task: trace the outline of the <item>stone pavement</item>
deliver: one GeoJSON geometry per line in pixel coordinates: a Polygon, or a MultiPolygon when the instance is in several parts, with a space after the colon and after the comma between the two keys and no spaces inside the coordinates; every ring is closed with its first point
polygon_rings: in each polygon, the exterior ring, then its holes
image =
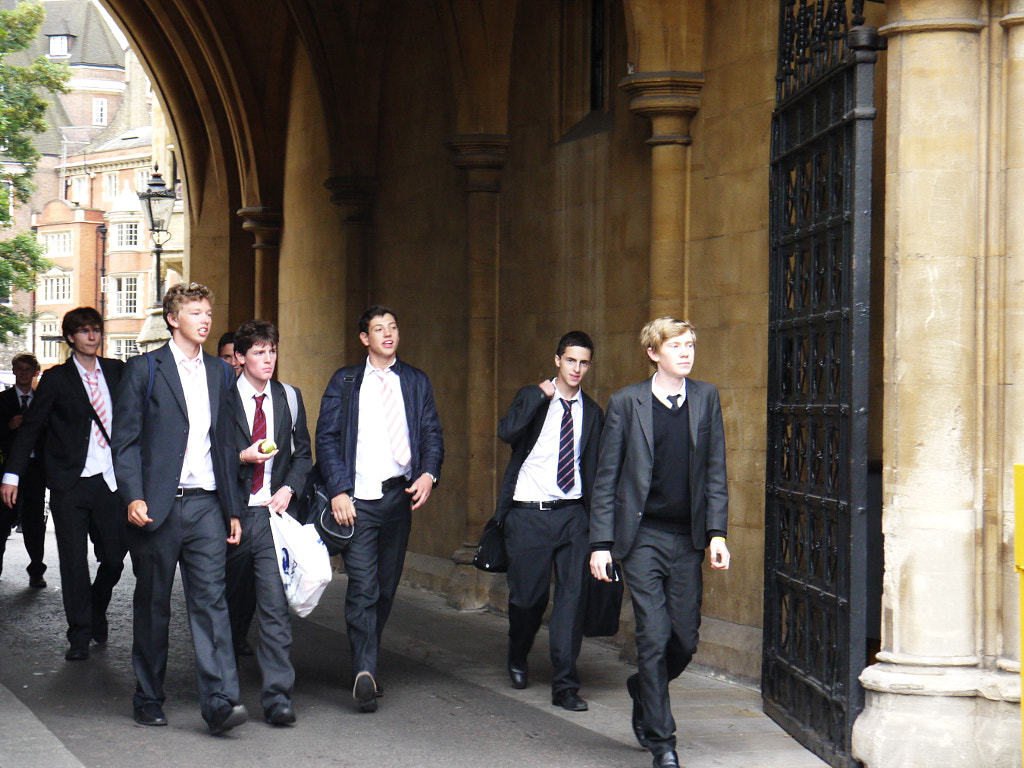
{"type": "MultiPolygon", "coordinates": [[[[618,650],[598,641],[585,640],[579,667],[589,713],[569,713],[551,706],[546,635],[542,630],[531,656],[531,686],[522,691],[511,688],[504,667],[507,620],[490,613],[456,612],[439,595],[402,587],[384,637],[381,678],[386,694],[377,715],[352,715],[347,680],[347,641],[343,639],[344,575],[337,575],[317,609],[306,620],[294,619],[298,727],[273,730],[259,722],[258,675],[254,659],[241,660],[243,698],[250,710],[251,724],[232,733],[232,759],[212,757],[227,741],[204,736],[192,685],[191,649],[178,594],[172,633],[167,729],[140,729],[130,721],[130,562],[115,595],[114,608],[122,617],[112,624],[111,641],[87,662],[63,662],[64,640],[53,530],[47,539],[48,587],[42,594],[27,588],[24,551],[17,533],[10,538],[0,586],[0,632],[16,646],[0,656],[0,704],[0,768],[107,768],[161,755],[159,748],[181,751],[177,763],[164,753],[163,764],[194,765],[201,759],[211,765],[245,764],[240,750],[252,749],[249,765],[281,763],[272,750],[280,749],[291,766],[360,765],[359,749],[364,747],[373,765],[481,766],[650,766],[650,756],[637,747],[630,729],[630,701],[623,683],[634,668],[619,659],[618,650]],[[324,760],[320,752],[301,760],[289,740],[301,745],[312,733],[333,740],[337,726],[344,728],[345,756],[324,760]],[[396,729],[386,737],[401,746],[395,759],[378,758],[384,727],[396,729]],[[50,700],[61,690],[81,700],[70,714],[50,700]],[[328,648],[345,662],[346,671],[323,670],[328,648]],[[29,625],[36,636],[25,639],[14,630],[29,625]],[[4,668],[17,662],[33,669],[4,668]]],[[[759,692],[689,670],[671,686],[681,764],[690,768],[820,768],[826,764],[808,752],[762,713],[759,692]]]]}

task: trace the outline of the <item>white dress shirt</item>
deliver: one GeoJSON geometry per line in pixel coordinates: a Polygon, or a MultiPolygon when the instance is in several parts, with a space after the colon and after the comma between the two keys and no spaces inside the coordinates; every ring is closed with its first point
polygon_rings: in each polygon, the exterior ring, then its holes
{"type": "Polygon", "coordinates": [[[184,393],[189,424],[186,450],[179,480],[180,487],[201,488],[211,491],[217,489],[211,452],[212,448],[210,433],[212,424],[208,387],[202,349],[195,359],[190,360],[172,339],[168,344],[174,358],[184,393]],[[188,366],[190,362],[196,366],[194,375],[190,375],[188,366]]]}
{"type": "MultiPolygon", "coordinates": [[[[102,474],[105,481],[111,491],[116,491],[117,487],[113,467],[111,450],[109,444],[96,427],[93,419],[87,454],[81,477],[91,477],[97,474],[102,474]]],[[[92,393],[89,379],[95,376],[98,380],[100,396],[106,413],[110,415],[112,420],[113,408],[111,395],[100,364],[96,361],[94,374],[90,374],[78,360],[76,356],[71,356],[80,376],[91,403],[92,393]]]]}
{"type": "Polygon", "coordinates": [[[556,388],[555,394],[550,400],[542,429],[533,448],[520,468],[513,497],[514,501],[535,502],[568,499],[578,499],[582,497],[582,487],[580,475],[580,449],[583,419],[583,402],[580,389],[572,398],[564,398],[556,388]],[[573,421],[574,443],[574,485],[567,491],[562,491],[557,484],[557,474],[562,416],[564,412],[563,399],[573,403],[570,407],[573,421]]]}
{"type": "Polygon", "coordinates": [[[681,393],[682,396],[677,404],[681,407],[686,400],[686,380],[684,377],[682,387],[676,391],[669,391],[661,387],[658,382],[658,375],[655,373],[651,380],[652,395],[669,408],[673,407],[672,401],[667,398],[681,393]]]}
{"type": "MultiPolygon", "coordinates": [[[[256,406],[255,396],[260,395],[265,395],[262,406],[266,419],[266,439],[272,439],[275,433],[274,424],[274,412],[269,381],[266,385],[263,392],[258,392],[243,374],[237,378],[237,385],[247,422],[250,436],[252,435],[256,406]]],[[[272,497],[270,480],[274,462],[273,457],[264,463],[264,481],[260,490],[255,494],[250,494],[247,506],[258,506],[266,504],[272,497]]]]}
{"type": "MultiPolygon", "coordinates": [[[[373,500],[382,498],[381,484],[386,480],[401,475],[410,477],[411,465],[401,466],[394,458],[384,411],[382,395],[382,381],[367,358],[359,394],[359,409],[356,447],[354,493],[355,498],[363,500],[373,500]]],[[[408,440],[408,427],[400,379],[390,366],[384,377],[394,393],[397,409],[408,440]]]]}

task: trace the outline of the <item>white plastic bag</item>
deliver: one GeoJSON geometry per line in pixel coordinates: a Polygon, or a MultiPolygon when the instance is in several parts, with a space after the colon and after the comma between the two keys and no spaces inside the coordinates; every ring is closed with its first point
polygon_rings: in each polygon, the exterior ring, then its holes
{"type": "Polygon", "coordinates": [[[278,564],[290,609],[300,617],[306,617],[316,606],[321,596],[332,577],[332,568],[329,554],[313,524],[302,525],[287,513],[281,515],[269,513],[278,564]]]}

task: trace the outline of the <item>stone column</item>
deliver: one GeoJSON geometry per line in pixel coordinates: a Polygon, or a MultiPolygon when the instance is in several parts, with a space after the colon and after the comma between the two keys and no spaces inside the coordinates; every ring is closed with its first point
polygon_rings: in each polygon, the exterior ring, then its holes
{"type": "Polygon", "coordinates": [[[467,429],[468,449],[466,518],[464,539],[468,544],[453,555],[457,564],[466,566],[453,578],[448,601],[459,608],[481,607],[487,604],[486,586],[479,577],[484,576],[468,565],[476,541],[485,523],[493,513],[496,488],[496,463],[497,385],[496,376],[500,200],[500,175],[506,159],[508,139],[505,135],[475,134],[452,137],[447,143],[453,154],[453,163],[466,171],[469,295],[467,391],[467,429]]]}
{"type": "Polygon", "coordinates": [[[282,214],[279,209],[266,207],[245,207],[236,212],[243,220],[242,229],[254,235],[255,265],[255,293],[254,312],[256,317],[276,324],[278,317],[279,247],[282,224],[282,214]]]}
{"type": "Polygon", "coordinates": [[[324,185],[331,193],[331,202],[341,209],[345,228],[346,241],[344,251],[346,261],[344,290],[346,314],[341,324],[346,330],[344,334],[346,362],[350,364],[364,357],[366,352],[355,331],[355,322],[360,313],[369,306],[372,289],[371,251],[372,243],[373,206],[376,190],[376,183],[374,178],[355,176],[336,176],[325,180],[324,185]]]}
{"type": "Polygon", "coordinates": [[[883,461],[885,562],[881,652],[860,678],[866,690],[866,707],[854,726],[853,751],[870,768],[907,768],[1012,765],[1019,748],[1019,713],[1004,704],[1010,677],[987,666],[983,654],[983,576],[978,567],[983,538],[983,393],[984,273],[982,228],[986,201],[982,130],[987,102],[978,0],[897,0],[886,5],[890,23],[879,31],[888,39],[888,111],[886,172],[883,461]],[[1006,739],[1006,723],[1013,723],[1014,738],[1006,739]]]}
{"type": "Polygon", "coordinates": [[[666,316],[682,317],[686,314],[687,300],[686,248],[689,235],[688,221],[690,188],[688,181],[690,135],[689,129],[692,118],[699,108],[703,77],[700,73],[677,72],[651,72],[629,75],[619,83],[631,95],[630,110],[650,118],[653,136],[646,141],[651,147],[650,289],[649,300],[651,317],[666,316]]]}

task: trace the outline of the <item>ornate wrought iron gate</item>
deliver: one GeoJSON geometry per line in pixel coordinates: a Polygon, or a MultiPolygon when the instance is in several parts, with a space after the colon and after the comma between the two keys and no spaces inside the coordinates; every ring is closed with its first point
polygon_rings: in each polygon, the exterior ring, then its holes
{"type": "Polygon", "coordinates": [[[834,766],[858,766],[850,751],[852,724],[864,704],[858,676],[866,663],[867,535],[866,531],[872,130],[873,126],[873,69],[879,43],[876,30],[863,26],[863,0],[838,0],[781,0],[777,98],[772,127],[770,239],[770,302],[765,576],[762,687],[765,710],[803,744],[834,766]]]}

